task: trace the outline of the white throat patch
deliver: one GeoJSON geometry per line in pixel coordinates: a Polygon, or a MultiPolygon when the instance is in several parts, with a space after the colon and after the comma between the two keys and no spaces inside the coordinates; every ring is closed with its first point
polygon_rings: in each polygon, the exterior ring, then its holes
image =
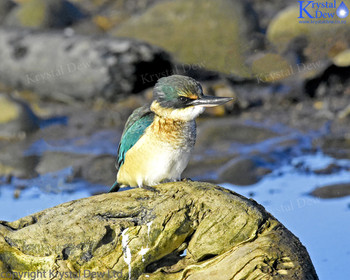
{"type": "Polygon", "coordinates": [[[203,113],[205,109],[205,107],[201,106],[192,106],[185,108],[175,109],[169,108],[165,108],[161,107],[157,101],[153,101],[150,108],[153,112],[162,117],[176,120],[185,121],[189,121],[193,120],[198,117],[201,113],[203,113]]]}

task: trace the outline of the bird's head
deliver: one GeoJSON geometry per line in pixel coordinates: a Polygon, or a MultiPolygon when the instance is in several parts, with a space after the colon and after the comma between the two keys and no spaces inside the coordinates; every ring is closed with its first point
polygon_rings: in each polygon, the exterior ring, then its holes
{"type": "Polygon", "coordinates": [[[230,97],[217,97],[204,95],[200,83],[190,77],[178,75],[173,75],[159,79],[154,88],[153,97],[154,101],[152,102],[151,109],[153,111],[157,114],[163,117],[184,121],[188,121],[194,119],[205,110],[205,107],[211,107],[221,105],[234,99],[230,97]]]}

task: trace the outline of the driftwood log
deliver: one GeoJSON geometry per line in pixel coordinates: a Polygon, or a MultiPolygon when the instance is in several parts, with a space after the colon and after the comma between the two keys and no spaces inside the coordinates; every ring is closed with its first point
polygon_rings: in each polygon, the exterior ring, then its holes
{"type": "Polygon", "coordinates": [[[194,182],[179,182],[157,185],[154,191],[139,188],[116,193],[102,194],[66,203],[23,218],[13,222],[0,222],[0,269],[3,278],[21,274],[23,279],[30,279],[29,275],[23,278],[23,272],[35,273],[36,279],[71,279],[76,276],[82,279],[214,279],[222,280],[229,279],[318,279],[312,263],[305,248],[296,237],[262,207],[255,202],[223,188],[208,183],[194,182]]]}
{"type": "Polygon", "coordinates": [[[161,49],[133,39],[104,37],[95,37],[79,35],[75,35],[70,31],[53,33],[15,29],[8,29],[0,28],[0,82],[18,89],[29,89],[42,96],[62,101],[77,100],[90,100],[100,98],[114,101],[121,94],[128,94],[140,91],[153,85],[160,77],[171,74],[172,64],[170,56],[161,49]]]}

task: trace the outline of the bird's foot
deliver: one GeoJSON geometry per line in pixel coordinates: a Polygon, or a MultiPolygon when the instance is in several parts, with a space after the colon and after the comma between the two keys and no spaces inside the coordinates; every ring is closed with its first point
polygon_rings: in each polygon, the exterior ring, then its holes
{"type": "Polygon", "coordinates": [[[149,191],[159,193],[159,192],[156,188],[149,186],[143,186],[140,188],[142,188],[149,191]]]}
{"type": "Polygon", "coordinates": [[[194,181],[190,178],[184,178],[180,180],[183,182],[192,182],[194,181]]]}
{"type": "Polygon", "coordinates": [[[113,192],[118,192],[119,188],[120,190],[121,184],[119,184],[116,180],[115,182],[109,190],[108,192],[110,193],[113,192]]]}

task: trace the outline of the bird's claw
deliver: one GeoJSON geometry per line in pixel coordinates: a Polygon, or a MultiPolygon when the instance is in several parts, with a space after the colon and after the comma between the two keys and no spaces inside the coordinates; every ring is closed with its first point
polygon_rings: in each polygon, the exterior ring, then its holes
{"type": "Polygon", "coordinates": [[[159,193],[159,192],[156,188],[148,186],[143,186],[140,188],[142,188],[149,191],[159,193]]]}
{"type": "Polygon", "coordinates": [[[185,182],[192,182],[194,181],[190,178],[184,178],[180,181],[185,182]]]}

